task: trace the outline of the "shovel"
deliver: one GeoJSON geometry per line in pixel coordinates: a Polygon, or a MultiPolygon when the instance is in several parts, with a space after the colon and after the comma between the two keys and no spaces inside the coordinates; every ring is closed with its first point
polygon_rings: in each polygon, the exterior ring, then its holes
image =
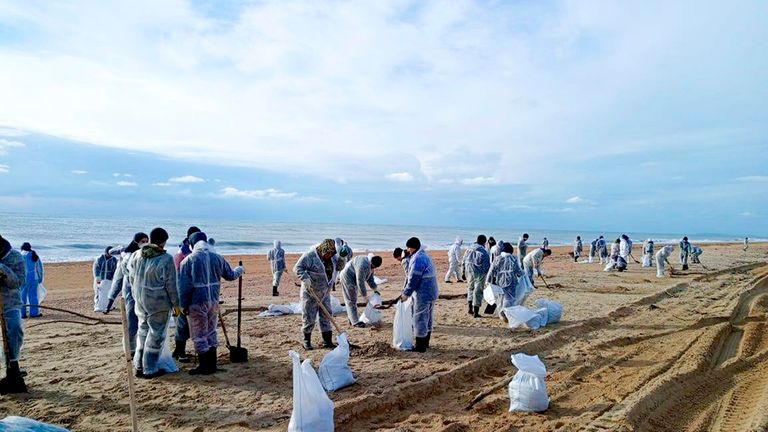
{"type": "Polygon", "coordinates": [[[543,281],[546,288],[550,288],[546,281],[546,280],[543,275],[539,274],[540,277],[542,281],[543,281]]]}
{"type": "MultiPolygon", "coordinates": [[[[230,346],[227,339],[227,345],[230,352],[230,361],[233,363],[244,363],[248,361],[248,353],[247,349],[241,347],[241,327],[242,305],[242,286],[243,280],[241,275],[238,281],[238,297],[237,320],[237,346],[235,347],[230,346]]],[[[239,261],[239,267],[243,265],[242,261],[239,261]]],[[[222,325],[222,329],[224,329],[224,324],[222,319],[221,321],[222,325]]],[[[227,335],[225,331],[225,340],[227,335]]]]}
{"type": "Polygon", "coordinates": [[[247,355],[248,357],[247,349],[230,345],[228,336],[223,318],[219,312],[219,320],[224,334],[226,345],[229,351],[230,355],[230,363],[240,363],[247,362],[247,355]]]}

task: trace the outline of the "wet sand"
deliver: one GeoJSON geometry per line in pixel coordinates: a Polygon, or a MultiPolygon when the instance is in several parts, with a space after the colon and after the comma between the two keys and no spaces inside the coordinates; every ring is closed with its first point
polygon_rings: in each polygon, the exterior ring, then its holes
{"type": "MultiPolygon", "coordinates": [[[[425,354],[397,351],[391,347],[393,309],[385,310],[381,329],[351,327],[343,314],[336,319],[360,348],[352,351],[350,365],[359,382],[329,395],[335,403],[336,429],[342,431],[387,430],[395,431],[548,430],[572,431],[587,430],[757,430],[768,427],[768,336],[765,317],[768,312],[768,244],[754,244],[746,255],[739,245],[705,245],[702,260],[708,269],[693,264],[690,271],[672,278],[657,279],[653,270],[631,263],[627,273],[604,273],[600,264],[574,263],[565,255],[571,248],[557,248],[543,266],[550,288],[540,285],[525,304],[531,306],[536,298],[556,299],[564,305],[563,321],[539,330],[509,330],[495,315],[475,319],[466,313],[466,284],[440,284],[441,294],[452,298],[438,301],[431,350],[425,354]],[[550,407],[545,413],[508,413],[509,400],[505,383],[516,371],[508,357],[516,351],[539,355],[547,366],[550,407]],[[470,407],[470,402],[484,390],[488,395],[470,407]]],[[[227,257],[233,265],[242,258],[248,271],[244,278],[243,344],[250,352],[249,364],[229,364],[226,348],[219,348],[219,364],[228,371],[203,378],[186,374],[193,365],[180,365],[183,371],[153,380],[136,380],[141,430],[196,431],[286,430],[292,407],[291,348],[317,365],[328,350],[301,351],[300,316],[257,318],[256,314],[270,304],[299,301],[293,277],[284,278],[278,299],[271,296],[271,278],[265,256],[227,257]]],[[[44,310],[45,317],[26,322],[22,364],[28,371],[29,395],[0,396],[0,415],[24,415],[80,431],[126,430],[130,422],[119,314],[92,313],[91,263],[60,263],[46,266],[47,305],[74,311],[110,322],[93,326],[63,321],[81,320],[68,314],[44,310]]],[[[384,264],[376,275],[390,279],[381,289],[384,300],[396,297],[403,283],[402,269],[389,253],[382,253],[384,264]]],[[[236,282],[226,282],[223,288],[224,309],[231,310],[236,304],[236,282]]],[[[433,251],[441,281],[448,267],[445,251],[433,251]]],[[[230,336],[236,334],[236,314],[228,313],[225,318],[230,336]]],[[[289,269],[298,257],[288,256],[289,269]]],[[[676,254],[671,261],[679,271],[676,254]]],[[[321,339],[316,328],[315,345],[321,339]]]]}

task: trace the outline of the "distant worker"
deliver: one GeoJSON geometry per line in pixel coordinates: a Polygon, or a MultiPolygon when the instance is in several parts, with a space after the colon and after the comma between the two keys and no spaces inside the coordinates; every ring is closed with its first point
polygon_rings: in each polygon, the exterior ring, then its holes
{"type": "Polygon", "coordinates": [[[619,255],[624,258],[627,262],[632,255],[633,243],[629,237],[625,234],[622,234],[620,240],[620,248],[619,255]]]}
{"type": "Polygon", "coordinates": [[[542,244],[542,249],[549,249],[549,242],[546,236],[545,238],[544,236],[542,244]]]}
{"type": "Polygon", "coordinates": [[[674,249],[674,246],[669,245],[663,247],[655,254],[657,270],[657,278],[664,278],[665,264],[669,264],[671,269],[671,265],[668,260],[674,249]]]}
{"type": "Polygon", "coordinates": [[[497,285],[501,287],[504,292],[503,300],[501,305],[496,305],[500,312],[505,307],[510,307],[514,305],[518,283],[518,279],[523,276],[523,271],[517,259],[514,255],[514,249],[512,244],[504,242],[501,255],[494,260],[488,273],[487,280],[492,281],[497,285]]]}
{"type": "Polygon", "coordinates": [[[367,326],[359,319],[357,306],[358,290],[366,303],[367,301],[367,292],[366,283],[377,294],[377,285],[374,278],[374,270],[382,265],[382,258],[379,256],[374,256],[370,259],[366,256],[356,256],[346,264],[341,274],[342,292],[346,308],[349,321],[352,326],[363,328],[367,326]]]}
{"type": "Polygon", "coordinates": [[[42,316],[38,306],[39,305],[38,292],[38,285],[42,283],[44,279],[44,271],[42,262],[36,251],[34,251],[29,243],[25,242],[21,247],[21,254],[24,260],[25,266],[25,279],[21,291],[23,306],[22,311],[22,318],[27,318],[27,305],[29,305],[29,317],[34,318],[42,316]]]}
{"type": "Polygon", "coordinates": [[[582,241],[580,236],[577,236],[576,240],[574,244],[573,254],[574,256],[574,261],[577,262],[583,251],[583,246],[582,241]]]}
{"type": "Polygon", "coordinates": [[[653,267],[654,243],[652,239],[648,239],[644,244],[643,255],[643,262],[642,267],[653,267]]]}
{"type": "Polygon", "coordinates": [[[473,315],[476,319],[480,317],[479,310],[482,304],[483,298],[483,292],[485,285],[485,281],[490,265],[490,256],[484,245],[486,241],[486,237],[482,234],[477,237],[477,240],[465,253],[463,261],[468,281],[467,301],[468,303],[468,313],[473,315]]]}
{"type": "Polygon", "coordinates": [[[537,248],[526,255],[523,261],[524,270],[533,285],[535,286],[534,276],[537,275],[543,276],[544,274],[541,268],[542,263],[544,258],[551,255],[552,251],[548,249],[537,248]]]}
{"type": "Polygon", "coordinates": [[[403,269],[406,276],[407,276],[410,259],[410,255],[406,251],[399,247],[398,247],[393,250],[393,256],[401,265],[403,269]]]}
{"type": "Polygon", "coordinates": [[[607,264],[609,255],[608,252],[607,243],[603,236],[601,235],[598,240],[597,244],[600,260],[600,264],[607,264]]]}
{"type": "Polygon", "coordinates": [[[457,282],[462,281],[462,276],[460,268],[460,264],[462,256],[462,249],[463,241],[461,237],[457,237],[451,246],[448,251],[448,259],[449,269],[445,276],[445,283],[452,283],[451,278],[455,275],[457,282]]]}
{"type": "Polygon", "coordinates": [[[597,247],[598,239],[593,239],[590,243],[588,262],[589,263],[593,263],[595,258],[597,254],[597,247]]]}
{"type": "Polygon", "coordinates": [[[699,258],[702,253],[703,253],[703,249],[702,248],[698,246],[692,245],[691,250],[691,262],[697,264],[701,264],[701,262],[699,258]]]}
{"type": "Polygon", "coordinates": [[[527,254],[528,248],[528,244],[527,242],[529,238],[529,234],[525,232],[519,240],[517,245],[518,249],[518,260],[521,264],[527,254]]]}
{"type": "Polygon", "coordinates": [[[110,254],[111,246],[107,246],[103,254],[98,257],[94,262],[93,266],[94,288],[94,312],[105,312],[107,307],[109,294],[116,270],[118,261],[116,257],[110,254]]]}
{"type": "Polygon", "coordinates": [[[682,270],[689,270],[688,261],[691,251],[691,245],[689,241],[687,236],[681,240],[679,244],[680,250],[680,262],[682,265],[682,270]]]}
{"type": "Polygon", "coordinates": [[[747,251],[750,245],[749,237],[745,237],[744,242],[744,249],[743,247],[744,252],[748,252],[747,251]]]}
{"type": "Polygon", "coordinates": [[[279,296],[279,292],[278,289],[281,281],[282,273],[287,272],[285,258],[285,252],[281,245],[281,240],[274,240],[273,244],[273,248],[269,250],[267,257],[273,277],[272,284],[272,296],[279,296]]]}

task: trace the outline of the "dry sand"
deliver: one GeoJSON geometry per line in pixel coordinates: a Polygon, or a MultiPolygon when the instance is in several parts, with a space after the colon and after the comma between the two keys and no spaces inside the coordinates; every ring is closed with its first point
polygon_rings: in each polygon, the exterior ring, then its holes
{"type": "MultiPolygon", "coordinates": [[[[654,270],[632,264],[626,273],[603,273],[600,264],[575,264],[566,257],[567,248],[556,248],[555,255],[544,264],[551,288],[539,287],[527,302],[543,297],[564,303],[563,321],[538,331],[508,330],[498,318],[487,316],[477,320],[467,315],[465,298],[439,300],[431,351],[423,355],[391,349],[393,309],[385,310],[382,329],[352,329],[342,315],[337,318],[352,342],[363,347],[353,351],[350,363],[359,383],[332,394],[337,430],[343,431],[598,430],[721,430],[725,431],[764,430],[768,425],[768,334],[765,327],[768,310],[768,244],[755,244],[746,255],[739,245],[706,245],[702,257],[709,270],[694,265],[685,275],[657,280],[654,270]],[[540,414],[510,413],[505,382],[516,372],[508,356],[516,351],[539,355],[547,366],[551,408],[540,414]],[[470,402],[484,390],[488,395],[470,407],[470,402]]],[[[192,377],[185,372],[192,366],[182,364],[182,372],[151,380],[136,380],[141,431],[286,430],[292,407],[292,377],[288,349],[300,351],[300,316],[257,318],[257,311],[243,314],[243,344],[251,351],[249,364],[229,364],[226,349],[220,349],[219,362],[228,371],[208,377],[192,377]]],[[[69,315],[47,311],[43,318],[27,321],[21,365],[28,370],[29,394],[0,397],[0,415],[25,415],[80,431],[128,430],[129,414],[120,325],[108,324],[86,325],[60,321],[77,319],[69,315]]],[[[116,322],[118,315],[93,314],[90,262],[47,265],[48,306],[60,307],[116,322]]],[[[267,304],[297,302],[298,292],[290,277],[284,280],[279,299],[271,297],[270,277],[264,256],[228,257],[231,264],[242,258],[248,271],[244,279],[245,306],[262,310],[267,304]]],[[[400,266],[385,253],[385,263],[377,274],[390,280],[382,289],[384,299],[395,298],[403,279],[400,266]]],[[[235,307],[236,283],[224,283],[225,308],[235,307]]],[[[466,284],[441,284],[441,295],[464,294],[466,284]]],[[[447,268],[446,253],[432,252],[442,277],[447,268]]],[[[316,366],[327,349],[307,353],[316,366]]],[[[235,334],[235,314],[225,316],[230,334],[235,334]]],[[[289,255],[289,267],[298,258],[289,255]]]]}

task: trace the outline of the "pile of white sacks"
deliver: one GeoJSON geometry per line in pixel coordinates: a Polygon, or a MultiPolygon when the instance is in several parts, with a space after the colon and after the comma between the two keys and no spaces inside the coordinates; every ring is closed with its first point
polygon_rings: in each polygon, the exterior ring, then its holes
{"type": "Polygon", "coordinates": [[[507,319],[509,328],[515,328],[523,326],[529,329],[534,330],[559,322],[562,316],[563,308],[562,304],[556,301],[544,299],[537,299],[534,303],[536,308],[530,309],[521,305],[517,305],[503,308],[503,312],[507,319]]]}

